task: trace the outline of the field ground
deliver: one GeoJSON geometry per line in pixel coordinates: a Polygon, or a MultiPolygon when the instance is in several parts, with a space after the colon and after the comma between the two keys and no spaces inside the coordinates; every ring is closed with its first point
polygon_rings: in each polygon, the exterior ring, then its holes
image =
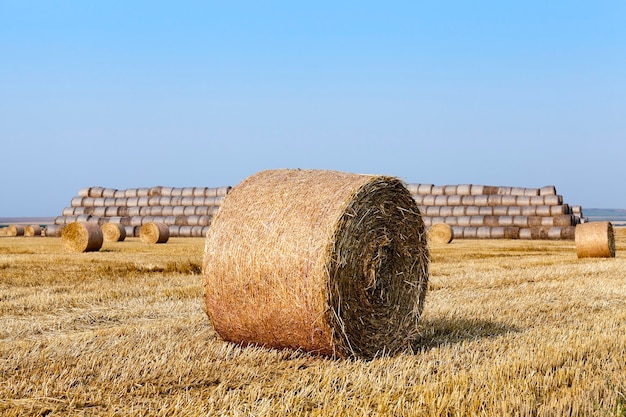
{"type": "Polygon", "coordinates": [[[431,248],[431,279],[421,324],[422,335],[412,353],[366,361],[330,359],[297,352],[238,347],[219,340],[203,311],[201,266],[204,238],[176,238],[163,245],[148,245],[135,238],[113,243],[106,242],[100,252],[81,254],[63,253],[60,238],[0,238],[0,414],[7,416],[40,415],[198,416],[205,415],[268,416],[281,415],[344,416],[508,416],[625,416],[626,408],[626,235],[618,234],[616,259],[577,259],[573,241],[480,241],[462,240],[431,248]]]}

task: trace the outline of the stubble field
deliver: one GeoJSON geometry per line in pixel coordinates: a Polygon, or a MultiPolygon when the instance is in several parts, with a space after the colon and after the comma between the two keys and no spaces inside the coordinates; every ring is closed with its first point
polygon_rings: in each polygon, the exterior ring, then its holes
{"type": "Polygon", "coordinates": [[[617,257],[613,259],[577,259],[573,241],[456,240],[451,244],[431,247],[430,284],[421,325],[422,334],[412,353],[366,361],[329,359],[298,352],[239,347],[222,341],[213,331],[202,305],[203,283],[201,272],[204,238],[174,238],[164,245],[148,245],[133,237],[123,242],[105,242],[100,252],[80,254],[64,253],[60,238],[0,238],[0,414],[8,416],[39,415],[199,416],[214,415],[253,416],[303,415],[320,416],[520,416],[626,416],[626,238],[622,233],[616,237],[617,257]]]}

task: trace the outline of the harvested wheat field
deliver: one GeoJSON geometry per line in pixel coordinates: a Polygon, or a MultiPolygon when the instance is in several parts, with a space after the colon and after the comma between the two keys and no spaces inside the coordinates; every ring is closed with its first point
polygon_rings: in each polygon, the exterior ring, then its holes
{"type": "Polygon", "coordinates": [[[171,238],[166,245],[147,245],[133,236],[122,242],[104,242],[99,252],[65,253],[60,238],[0,238],[0,410],[1,416],[50,415],[156,416],[161,415],[194,416],[221,415],[256,416],[300,415],[321,416],[563,416],[625,416],[626,406],[626,235],[615,231],[616,258],[577,258],[574,241],[488,240],[458,240],[431,248],[429,286],[413,352],[371,359],[331,359],[302,352],[238,346],[222,341],[212,328],[203,307],[202,259],[205,240],[201,238],[171,238]]]}

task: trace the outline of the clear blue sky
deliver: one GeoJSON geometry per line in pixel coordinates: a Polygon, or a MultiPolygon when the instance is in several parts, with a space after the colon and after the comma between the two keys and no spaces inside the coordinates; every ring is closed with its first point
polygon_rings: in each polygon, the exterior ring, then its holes
{"type": "Polygon", "coordinates": [[[378,2],[358,1],[273,2],[53,1],[0,0],[0,216],[56,216],[83,187],[218,186],[235,184],[257,171],[275,168],[314,168],[392,175],[409,182],[444,184],[464,183],[536,187],[554,184],[567,203],[590,208],[626,208],[626,1],[517,1],[378,2]]]}

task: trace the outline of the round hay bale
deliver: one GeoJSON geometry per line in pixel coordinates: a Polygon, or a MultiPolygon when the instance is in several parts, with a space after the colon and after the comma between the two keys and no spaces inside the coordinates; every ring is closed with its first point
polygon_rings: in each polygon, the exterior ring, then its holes
{"type": "Polygon", "coordinates": [[[491,230],[492,228],[488,226],[480,226],[482,227],[477,227],[476,234],[476,238],[479,239],[488,239],[492,238],[491,230]]]}
{"type": "Polygon", "coordinates": [[[450,206],[458,206],[462,205],[462,197],[464,196],[458,195],[450,195],[449,197],[448,195],[447,204],[450,206]]]}
{"type": "Polygon", "coordinates": [[[184,226],[179,226],[179,232],[178,236],[181,237],[191,237],[191,234],[192,226],[186,225],[184,226]]]}
{"type": "Polygon", "coordinates": [[[23,236],[24,236],[24,234],[25,230],[23,225],[15,224],[10,224],[7,228],[6,232],[6,236],[12,237],[23,236]]]}
{"type": "Polygon", "coordinates": [[[425,195],[421,197],[421,202],[420,204],[427,206],[433,206],[437,204],[435,204],[436,196],[434,195],[425,195]]]}
{"type": "Polygon", "coordinates": [[[615,257],[615,243],[612,223],[607,220],[602,222],[591,222],[577,225],[575,228],[575,239],[577,258],[595,257],[615,257]]]}
{"type": "Polygon", "coordinates": [[[466,239],[476,239],[477,237],[477,227],[472,226],[468,226],[463,228],[463,238],[466,239]]]}
{"type": "Polygon", "coordinates": [[[432,184],[418,184],[418,187],[417,194],[422,195],[428,195],[432,194],[432,188],[435,186],[432,184]]]}
{"type": "Polygon", "coordinates": [[[117,199],[125,199],[126,195],[126,190],[116,190],[113,196],[114,197],[117,199]]]}
{"type": "Polygon", "coordinates": [[[102,192],[102,197],[107,198],[114,198],[117,191],[116,189],[108,188],[104,188],[102,192]]]}
{"type": "Polygon", "coordinates": [[[466,195],[470,195],[472,185],[470,184],[458,184],[457,187],[456,194],[462,196],[466,195]]]}
{"type": "Polygon", "coordinates": [[[411,183],[406,183],[405,186],[410,193],[413,194],[417,194],[418,190],[419,184],[411,183]]]}
{"type": "Polygon", "coordinates": [[[42,232],[41,226],[39,225],[29,225],[24,228],[24,236],[32,237],[35,236],[41,236],[42,232]]]}
{"type": "Polygon", "coordinates": [[[453,208],[452,206],[441,206],[439,212],[439,216],[443,216],[445,217],[452,216],[453,208]]]}
{"type": "Polygon", "coordinates": [[[556,190],[555,186],[551,185],[552,186],[545,186],[540,188],[539,191],[538,195],[556,195],[556,190]]]}
{"type": "Polygon", "coordinates": [[[98,251],[101,247],[103,243],[103,234],[99,225],[94,223],[81,222],[78,221],[67,224],[62,231],[62,239],[65,250],[69,252],[80,253],[94,251],[98,251]]]}
{"type": "Polygon", "coordinates": [[[440,206],[446,206],[447,204],[448,196],[446,195],[436,195],[435,198],[435,204],[433,205],[440,206]]]}
{"type": "Polygon", "coordinates": [[[44,230],[44,235],[47,237],[61,237],[62,231],[64,227],[64,225],[51,224],[52,225],[47,225],[44,230]]]}
{"type": "Polygon", "coordinates": [[[504,216],[509,215],[508,213],[509,207],[505,206],[494,206],[492,209],[492,215],[499,216],[504,216]]]}
{"type": "Polygon", "coordinates": [[[484,206],[486,207],[479,207],[478,211],[478,215],[485,216],[492,216],[494,211],[494,207],[488,206],[484,206]]]}
{"type": "Polygon", "coordinates": [[[418,207],[400,180],[390,177],[310,170],[276,170],[261,172],[247,178],[229,193],[207,234],[203,265],[206,310],[215,330],[225,340],[245,345],[252,344],[278,348],[289,348],[338,357],[370,358],[382,354],[394,354],[412,345],[417,336],[417,324],[423,308],[428,278],[428,258],[426,234],[418,207]]]}
{"type": "Polygon", "coordinates": [[[428,230],[427,234],[428,244],[449,244],[453,239],[453,230],[448,224],[444,223],[438,223],[432,225],[428,230]]]}
{"type": "Polygon", "coordinates": [[[444,185],[443,187],[443,191],[445,195],[455,195],[459,193],[457,192],[458,186],[456,185],[444,185]]]}
{"type": "MultiPolygon", "coordinates": [[[[511,195],[513,187],[505,186],[500,186],[495,188],[497,188],[495,194],[504,195],[511,195]]],[[[489,193],[484,193],[487,194],[489,193]]]]}
{"type": "Polygon", "coordinates": [[[104,241],[115,242],[124,241],[126,237],[126,232],[125,227],[118,223],[113,223],[109,222],[102,225],[101,227],[104,241]]]}
{"type": "Polygon", "coordinates": [[[466,215],[466,207],[464,206],[455,206],[453,207],[452,208],[452,216],[462,216],[466,215]]]}
{"type": "Polygon", "coordinates": [[[513,199],[511,200],[515,200],[515,196],[506,196],[494,194],[495,195],[491,195],[487,196],[487,206],[491,206],[512,205],[504,202],[503,201],[503,197],[508,197],[513,199]]]}
{"type": "Polygon", "coordinates": [[[431,194],[436,196],[441,195],[445,194],[444,193],[445,186],[438,186],[434,185],[431,189],[431,194]]]}
{"type": "Polygon", "coordinates": [[[169,240],[169,228],[166,224],[158,222],[147,222],[141,226],[140,233],[140,237],[142,241],[150,244],[165,243],[169,240]]]}
{"type": "Polygon", "coordinates": [[[482,195],[484,190],[484,186],[482,185],[471,185],[470,190],[470,195],[482,195]]]}

